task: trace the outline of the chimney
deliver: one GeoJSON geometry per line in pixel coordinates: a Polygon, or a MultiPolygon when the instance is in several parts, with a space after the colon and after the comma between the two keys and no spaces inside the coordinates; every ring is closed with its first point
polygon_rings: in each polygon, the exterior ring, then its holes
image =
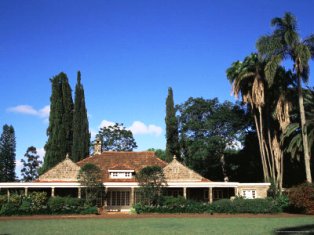
{"type": "Polygon", "coordinates": [[[94,145],[94,155],[98,155],[101,154],[102,150],[102,146],[101,141],[99,138],[96,138],[94,145]]]}

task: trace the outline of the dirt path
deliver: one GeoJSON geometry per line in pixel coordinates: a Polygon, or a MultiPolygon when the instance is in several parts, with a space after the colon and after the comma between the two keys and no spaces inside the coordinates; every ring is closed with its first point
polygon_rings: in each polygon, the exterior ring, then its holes
{"type": "Polygon", "coordinates": [[[17,220],[38,220],[61,219],[134,219],[157,218],[214,218],[279,218],[300,217],[307,217],[307,215],[293,214],[284,213],[276,214],[212,214],[214,215],[206,214],[159,214],[155,213],[149,214],[139,214],[141,215],[127,213],[123,213],[119,212],[120,213],[104,213],[100,215],[44,215],[22,216],[14,216],[0,217],[0,221],[17,220]]]}

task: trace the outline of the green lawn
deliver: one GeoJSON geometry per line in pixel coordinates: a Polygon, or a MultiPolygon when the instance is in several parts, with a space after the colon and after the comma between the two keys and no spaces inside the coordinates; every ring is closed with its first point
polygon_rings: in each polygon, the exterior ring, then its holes
{"type": "Polygon", "coordinates": [[[154,234],[238,234],[271,234],[276,228],[289,227],[314,224],[314,215],[307,217],[281,218],[160,218],[148,218],[142,219],[138,218],[132,219],[80,219],[46,220],[24,220],[0,221],[0,234],[29,234],[33,235],[38,234],[99,234],[143,234],[147,235],[154,234]]]}

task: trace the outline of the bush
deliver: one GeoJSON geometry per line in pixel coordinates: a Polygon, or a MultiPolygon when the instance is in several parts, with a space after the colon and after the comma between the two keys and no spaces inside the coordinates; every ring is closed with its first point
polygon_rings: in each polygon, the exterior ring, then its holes
{"type": "Polygon", "coordinates": [[[65,197],[61,197],[55,196],[57,197],[51,197],[48,201],[48,207],[51,213],[56,214],[65,214],[80,213],[81,210],[84,209],[83,202],[83,200],[78,198],[65,197]]]}
{"type": "Polygon", "coordinates": [[[290,189],[288,195],[290,202],[292,206],[292,210],[294,210],[294,212],[299,212],[307,214],[314,214],[314,184],[305,183],[298,186],[290,189]]]}
{"type": "Polygon", "coordinates": [[[7,195],[0,195],[0,210],[2,206],[2,205],[6,204],[8,202],[7,197],[7,195]]]}
{"type": "Polygon", "coordinates": [[[47,197],[47,193],[45,192],[33,192],[29,195],[29,199],[31,202],[31,210],[34,211],[39,211],[46,207],[48,198],[47,197]]]}
{"type": "Polygon", "coordinates": [[[215,202],[212,205],[212,210],[217,213],[251,213],[255,214],[260,213],[277,213],[282,211],[280,207],[276,202],[275,200],[271,199],[246,199],[238,198],[232,201],[227,199],[223,199],[215,202]]]}
{"type": "Polygon", "coordinates": [[[18,214],[18,207],[14,204],[9,202],[7,203],[2,205],[0,212],[0,215],[8,216],[18,214]]]}
{"type": "Polygon", "coordinates": [[[184,199],[183,197],[164,197],[161,205],[157,206],[152,206],[140,204],[133,205],[136,213],[196,213],[252,213],[256,214],[259,213],[277,213],[282,211],[282,204],[273,199],[246,199],[238,198],[232,201],[228,199],[223,199],[210,204],[202,202],[198,202],[184,199]]]}
{"type": "Polygon", "coordinates": [[[18,211],[19,209],[19,214],[25,215],[32,214],[32,203],[30,199],[28,198],[24,198],[22,201],[21,206],[20,204],[18,211]]]}
{"type": "Polygon", "coordinates": [[[134,209],[138,214],[143,213],[203,213],[207,212],[211,213],[211,209],[209,204],[207,203],[195,202],[196,201],[187,200],[183,197],[179,196],[179,197],[164,196],[166,197],[162,197],[160,201],[160,205],[155,206],[153,205],[146,205],[139,203],[134,205],[134,209]]]}
{"type": "Polygon", "coordinates": [[[99,214],[98,211],[97,207],[93,206],[95,207],[88,207],[84,209],[79,213],[81,214],[99,214]]]}

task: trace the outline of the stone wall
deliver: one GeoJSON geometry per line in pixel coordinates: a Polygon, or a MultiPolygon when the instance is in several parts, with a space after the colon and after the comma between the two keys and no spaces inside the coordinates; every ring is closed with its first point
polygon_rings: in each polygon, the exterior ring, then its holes
{"type": "Polygon", "coordinates": [[[268,185],[264,186],[266,185],[240,185],[238,188],[238,193],[241,197],[242,195],[242,191],[245,190],[255,190],[256,192],[256,198],[266,198],[267,196],[267,191],[269,188],[269,186],[268,185]]]}
{"type": "Polygon", "coordinates": [[[175,159],[165,167],[164,168],[164,173],[167,181],[202,181],[203,177],[198,174],[192,170],[185,166],[175,159]]]}
{"type": "Polygon", "coordinates": [[[68,158],[66,159],[39,177],[39,181],[77,181],[77,176],[80,169],[81,168],[68,158]]]}

